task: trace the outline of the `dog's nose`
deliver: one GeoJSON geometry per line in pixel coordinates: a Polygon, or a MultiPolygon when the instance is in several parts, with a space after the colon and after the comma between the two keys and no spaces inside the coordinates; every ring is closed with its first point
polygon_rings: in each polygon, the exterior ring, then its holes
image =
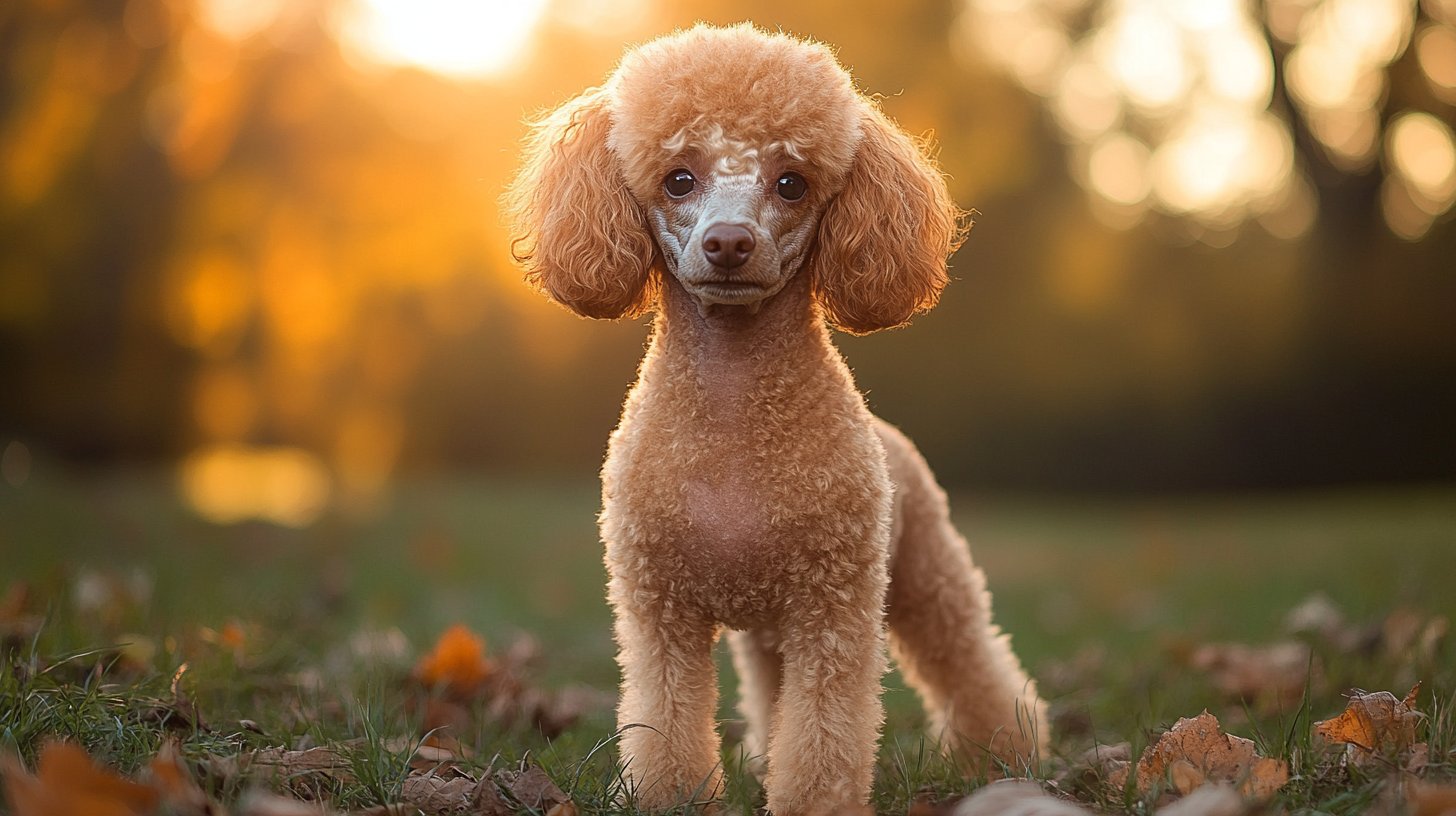
{"type": "Polygon", "coordinates": [[[756,242],[752,233],[743,226],[722,223],[711,225],[703,236],[703,252],[709,262],[715,266],[725,269],[735,268],[745,263],[755,248],[756,242]]]}

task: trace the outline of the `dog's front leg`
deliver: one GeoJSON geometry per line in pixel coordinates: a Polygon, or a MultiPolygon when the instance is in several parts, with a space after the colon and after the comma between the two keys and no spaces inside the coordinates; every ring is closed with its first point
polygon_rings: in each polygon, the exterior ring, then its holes
{"type": "Polygon", "coordinates": [[[776,709],[766,784],[769,810],[776,816],[812,816],[845,812],[867,802],[873,781],[873,768],[883,716],[881,679],[885,668],[884,631],[881,617],[885,590],[884,566],[879,565],[831,595],[805,599],[808,605],[797,610],[783,628],[783,684],[776,709]]]}
{"type": "Polygon", "coordinates": [[[613,581],[611,594],[616,614],[615,625],[622,682],[618,711],[621,757],[627,779],[634,791],[634,804],[644,810],[657,810],[716,797],[721,789],[719,742],[714,726],[718,692],[716,670],[711,654],[716,632],[714,624],[679,614],[670,603],[655,603],[643,609],[643,592],[630,597],[619,581],[613,581]]]}

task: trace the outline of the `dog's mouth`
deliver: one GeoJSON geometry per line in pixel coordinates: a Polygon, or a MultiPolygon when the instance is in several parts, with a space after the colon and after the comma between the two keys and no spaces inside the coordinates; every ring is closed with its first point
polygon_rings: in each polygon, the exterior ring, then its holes
{"type": "Polygon", "coordinates": [[[768,294],[768,287],[761,284],[738,280],[713,279],[695,283],[693,287],[695,295],[709,302],[734,305],[741,305],[756,302],[768,294]]]}

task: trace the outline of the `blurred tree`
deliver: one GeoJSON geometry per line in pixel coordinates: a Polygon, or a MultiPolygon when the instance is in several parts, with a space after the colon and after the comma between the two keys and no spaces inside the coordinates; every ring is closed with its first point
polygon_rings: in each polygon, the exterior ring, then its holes
{"type": "MultiPolygon", "coordinates": [[[[21,0],[0,10],[0,434],[82,461],[173,460],[187,453],[284,446],[309,452],[348,505],[365,506],[402,467],[591,472],[640,353],[644,327],[575,320],[525,289],[512,267],[495,200],[511,174],[524,118],[604,79],[625,44],[694,22],[750,20],[832,42],[864,88],[911,131],[935,130],[957,200],[981,211],[942,306],[909,329],[843,344],[875,409],[907,428],[949,479],[1005,487],[1215,487],[1456,476],[1456,335],[1449,325],[1456,238],[1438,171],[1451,113],[1449,20],[1424,7],[1395,27],[1415,48],[1361,52],[1380,77],[1378,129],[1356,158],[1352,140],[1371,120],[1294,81],[1306,36],[1284,37],[1272,2],[1258,25],[1219,46],[1234,80],[1216,80],[1200,51],[1179,52],[1186,88],[1220,88],[1243,108],[1181,120],[1165,87],[1141,100],[1118,80],[1159,74],[1140,62],[1168,49],[1146,29],[1206,19],[1216,5],[1049,0],[1024,4],[916,0],[847,11],[836,2],[556,0],[515,62],[471,79],[380,63],[340,22],[354,2],[236,3],[222,0],[21,0]],[[1255,33],[1269,63],[1267,76],[1246,60],[1255,33]]],[[[1297,3],[1313,21],[1350,0],[1297,3]]]]}

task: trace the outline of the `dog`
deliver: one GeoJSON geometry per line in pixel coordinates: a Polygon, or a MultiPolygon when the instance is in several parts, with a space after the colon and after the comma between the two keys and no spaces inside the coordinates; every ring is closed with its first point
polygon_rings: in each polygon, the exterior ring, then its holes
{"type": "Polygon", "coordinates": [[[967,224],[927,151],[886,116],[822,44],[745,25],[697,26],[628,50],[610,78],[539,119],[526,137],[522,168],[506,195],[515,255],[529,284],[581,316],[608,320],[654,313],[651,340],[605,458],[600,521],[622,681],[618,715],[621,757],[638,806],[654,810],[712,798],[721,788],[720,740],[714,726],[719,684],[711,651],[727,628],[747,727],[745,750],[762,764],[768,808],[778,816],[839,812],[868,802],[880,729],[886,639],[906,679],[921,694],[935,738],[969,768],[1033,763],[1048,737],[1043,701],[991,617],[985,580],[948,518],[947,500],[923,458],[903,434],[871,414],[830,337],[829,326],[857,335],[897,327],[935,305],[967,224]]]}

